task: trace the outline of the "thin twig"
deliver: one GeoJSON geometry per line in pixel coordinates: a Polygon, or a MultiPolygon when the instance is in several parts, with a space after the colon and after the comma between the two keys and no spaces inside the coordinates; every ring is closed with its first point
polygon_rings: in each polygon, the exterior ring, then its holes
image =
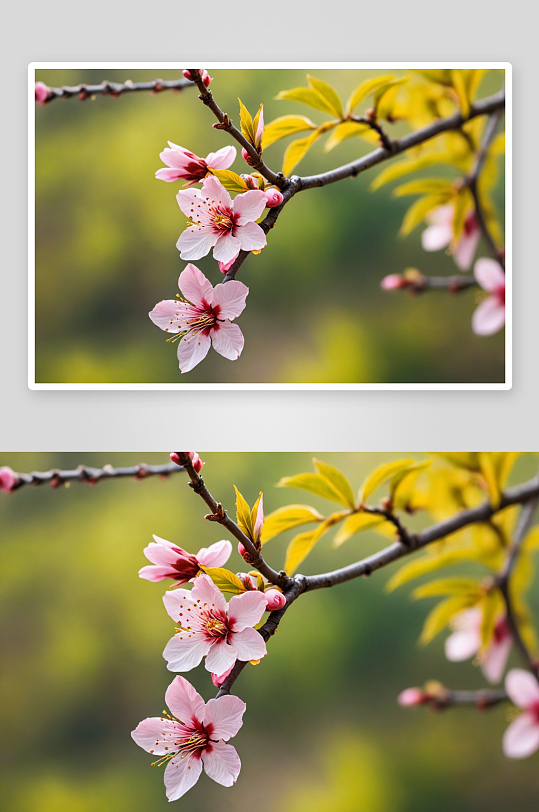
{"type": "Polygon", "coordinates": [[[14,473],[18,480],[10,490],[14,491],[26,485],[39,485],[48,483],[53,487],[58,487],[65,483],[76,481],[94,484],[105,479],[115,479],[123,477],[133,477],[137,479],[142,479],[153,476],[167,477],[172,474],[183,472],[184,468],[172,463],[161,465],[147,465],[143,463],[129,467],[114,468],[108,464],[101,468],[97,468],[81,465],[72,470],[52,469],[46,472],[14,473]]]}
{"type": "Polygon", "coordinates": [[[490,708],[509,700],[507,693],[501,689],[459,690],[452,690],[441,686],[435,693],[430,694],[426,691],[423,699],[419,704],[428,706],[434,710],[444,710],[452,706],[467,705],[473,705],[479,710],[490,708]]]}
{"type": "Polygon", "coordinates": [[[117,97],[125,93],[144,91],[150,91],[157,93],[167,90],[173,90],[178,92],[188,87],[195,87],[194,82],[185,79],[168,81],[156,79],[149,82],[141,82],[137,83],[127,80],[121,84],[104,79],[102,83],[95,85],[90,85],[83,83],[76,86],[65,86],[57,88],[48,87],[49,95],[44,103],[47,104],[58,98],[68,99],[74,97],[84,100],[97,95],[117,97]]]}
{"type": "Polygon", "coordinates": [[[450,293],[458,293],[467,289],[479,286],[476,280],[472,275],[451,276],[445,277],[431,276],[427,276],[420,274],[412,281],[406,280],[401,289],[414,293],[420,293],[430,290],[438,290],[447,291],[450,293]]]}

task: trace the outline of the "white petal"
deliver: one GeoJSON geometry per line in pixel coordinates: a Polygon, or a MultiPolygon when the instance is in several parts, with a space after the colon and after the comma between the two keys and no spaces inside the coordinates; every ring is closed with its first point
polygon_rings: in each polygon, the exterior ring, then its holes
{"type": "Polygon", "coordinates": [[[236,696],[226,695],[218,698],[209,700],[205,708],[204,723],[206,727],[211,724],[213,727],[210,738],[227,740],[236,735],[242,725],[242,718],[246,708],[246,704],[236,696]]]}
{"type": "Polygon", "coordinates": [[[218,329],[214,328],[211,332],[212,343],[215,350],[224,357],[230,360],[236,360],[240,355],[243,349],[244,343],[244,337],[238,325],[230,323],[228,320],[223,323],[218,325],[218,329]]]}
{"type": "Polygon", "coordinates": [[[213,255],[216,260],[223,263],[227,263],[236,257],[240,250],[241,246],[239,239],[230,232],[219,235],[216,240],[213,255]]]}
{"type": "Polygon", "coordinates": [[[264,193],[258,190],[251,190],[236,196],[233,203],[233,208],[234,214],[239,216],[235,217],[235,222],[240,226],[244,225],[249,222],[257,220],[260,217],[266,206],[267,199],[264,193]]]}
{"type": "Polygon", "coordinates": [[[208,776],[221,785],[228,787],[235,784],[241,768],[241,763],[238,755],[234,747],[220,741],[212,745],[211,751],[205,750],[202,756],[205,771],[208,776]]]}
{"type": "Polygon", "coordinates": [[[476,261],[474,268],[474,276],[482,288],[488,292],[493,292],[500,288],[505,288],[505,275],[500,265],[496,260],[488,258],[481,258],[476,261]]]}
{"type": "Polygon", "coordinates": [[[493,335],[503,328],[505,321],[505,305],[500,303],[496,295],[493,294],[479,304],[472,316],[472,330],[477,335],[493,335]]]}
{"type": "Polygon", "coordinates": [[[208,352],[211,345],[210,337],[202,333],[194,334],[190,333],[183,337],[179,342],[177,351],[177,355],[181,372],[185,373],[192,370],[198,363],[204,359],[208,352]]]}
{"type": "Polygon", "coordinates": [[[473,630],[456,631],[445,640],[445,651],[447,659],[451,661],[463,661],[475,655],[479,651],[481,644],[481,640],[480,635],[473,630]]]}
{"type": "Polygon", "coordinates": [[[228,282],[219,284],[214,288],[211,302],[212,306],[219,308],[218,317],[222,319],[233,319],[239,316],[245,307],[246,300],[249,290],[243,283],[237,280],[232,280],[228,282]]]}
{"type": "Polygon", "coordinates": [[[505,682],[505,688],[512,702],[519,707],[525,708],[534,703],[539,702],[539,683],[531,673],[522,669],[514,668],[508,672],[505,682]]]}
{"type": "Polygon", "coordinates": [[[503,739],[503,750],[505,755],[510,758],[524,758],[535,752],[539,747],[539,724],[531,713],[525,712],[512,722],[506,730],[503,739]]]}
{"type": "Polygon", "coordinates": [[[249,627],[238,633],[233,634],[231,642],[236,651],[237,658],[243,661],[258,660],[264,657],[267,653],[266,644],[260,633],[253,628],[249,627]]]}
{"type": "Polygon", "coordinates": [[[188,260],[197,260],[207,255],[212,247],[216,244],[219,235],[213,231],[211,227],[207,226],[196,226],[189,226],[180,236],[177,242],[176,246],[180,253],[181,259],[188,260]]]}
{"type": "Polygon", "coordinates": [[[206,164],[214,169],[221,170],[228,169],[234,161],[236,157],[236,148],[233,146],[226,146],[214,153],[210,153],[207,155],[205,160],[206,164]]]}
{"type": "Polygon", "coordinates": [[[206,669],[212,673],[218,674],[222,674],[230,668],[236,662],[236,649],[232,646],[223,640],[212,645],[206,657],[205,665],[206,669]]]}
{"type": "Polygon", "coordinates": [[[235,233],[240,242],[242,250],[252,251],[255,250],[260,250],[265,247],[267,243],[265,234],[262,228],[257,223],[249,222],[242,226],[237,226],[235,233]]]}
{"type": "Polygon", "coordinates": [[[208,652],[210,645],[201,633],[192,632],[190,637],[187,633],[178,633],[169,641],[163,652],[163,656],[167,662],[167,669],[174,672],[179,672],[188,671],[197,666],[208,652]]]}
{"type": "Polygon", "coordinates": [[[156,755],[163,755],[174,750],[172,743],[175,739],[175,730],[180,727],[176,723],[170,720],[157,717],[143,719],[131,734],[134,741],[146,751],[156,755]]]}
{"type": "Polygon", "coordinates": [[[212,299],[213,287],[211,283],[199,269],[194,265],[189,263],[179,276],[178,285],[180,290],[185,298],[197,307],[202,307],[204,302],[211,303],[212,299]]]}
{"type": "Polygon", "coordinates": [[[232,543],[228,540],[223,540],[213,544],[207,548],[201,548],[196,555],[197,560],[204,566],[211,567],[222,567],[227,561],[232,551],[232,543]]]}
{"type": "Polygon", "coordinates": [[[202,769],[202,763],[200,758],[194,757],[187,757],[183,758],[179,754],[170,761],[165,770],[164,779],[167,797],[169,801],[179,800],[197,781],[200,776],[202,769]]]}

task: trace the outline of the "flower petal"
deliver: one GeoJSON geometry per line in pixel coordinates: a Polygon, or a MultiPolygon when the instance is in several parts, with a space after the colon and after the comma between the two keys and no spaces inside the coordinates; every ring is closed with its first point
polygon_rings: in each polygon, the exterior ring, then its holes
{"type": "Polygon", "coordinates": [[[260,250],[265,247],[267,243],[265,234],[262,228],[257,224],[253,222],[249,222],[242,226],[237,227],[235,233],[240,242],[242,250],[252,251],[255,250],[260,250]]]}
{"type": "MultiPolygon", "coordinates": [[[[170,566],[164,566],[148,565],[139,569],[138,576],[152,582],[156,582],[168,578],[174,578],[179,574],[170,566]]],[[[189,580],[187,578],[183,580],[177,580],[178,583],[185,583],[189,580]]]]}
{"type": "Polygon", "coordinates": [[[474,268],[474,276],[482,288],[488,292],[493,292],[500,288],[505,288],[505,275],[500,265],[496,260],[488,258],[481,258],[476,261],[474,268]]]}
{"type": "Polygon", "coordinates": [[[201,333],[195,334],[189,333],[180,340],[178,345],[177,354],[180,371],[183,373],[190,371],[205,358],[209,350],[211,343],[210,337],[201,333]]]}
{"type": "Polygon", "coordinates": [[[483,658],[481,665],[483,673],[488,681],[493,684],[499,683],[502,679],[512,644],[510,635],[498,643],[494,642],[490,645],[483,658]]]}
{"type": "Polygon", "coordinates": [[[210,175],[203,181],[201,192],[202,197],[206,198],[211,205],[219,205],[227,209],[232,210],[232,200],[228,192],[215,176],[210,175]]]}
{"type": "Polygon", "coordinates": [[[213,231],[211,227],[206,225],[200,226],[194,225],[188,227],[180,236],[176,244],[177,249],[179,250],[181,259],[188,260],[197,260],[207,255],[212,247],[216,244],[219,235],[213,231]]]}
{"type": "Polygon", "coordinates": [[[446,639],[445,644],[445,653],[448,660],[455,662],[466,660],[475,655],[479,650],[481,646],[481,641],[480,634],[474,630],[464,630],[455,632],[446,639]]]}
{"type": "Polygon", "coordinates": [[[249,292],[249,288],[241,282],[237,280],[232,280],[217,285],[213,290],[213,297],[210,303],[214,306],[220,306],[219,318],[228,319],[233,319],[239,316],[244,309],[246,302],[246,298],[249,292]]]}
{"type": "Polygon", "coordinates": [[[208,575],[199,575],[195,580],[190,596],[193,602],[198,608],[202,608],[219,613],[226,614],[227,608],[226,600],[223,595],[208,575]]]}
{"type": "Polygon", "coordinates": [[[505,682],[505,688],[510,698],[515,705],[521,708],[525,708],[534,703],[539,702],[539,683],[531,673],[522,669],[514,668],[508,672],[505,682]]]}
{"type": "Polygon", "coordinates": [[[218,698],[209,700],[205,707],[204,718],[204,726],[213,725],[213,729],[210,738],[228,740],[237,734],[242,725],[242,718],[246,708],[246,704],[236,696],[230,695],[226,695],[218,698]]]}
{"type": "Polygon", "coordinates": [[[212,284],[196,266],[190,263],[186,267],[179,276],[178,285],[185,298],[198,308],[211,303],[213,288],[212,284]]]}
{"type": "Polygon", "coordinates": [[[220,784],[227,787],[231,786],[235,784],[241,768],[241,762],[237,753],[234,747],[220,741],[212,745],[212,749],[204,751],[202,758],[206,774],[215,781],[220,784]]]}
{"type": "Polygon", "coordinates": [[[232,635],[232,644],[236,650],[237,658],[243,661],[256,660],[263,658],[267,654],[266,643],[260,634],[253,628],[249,627],[240,632],[232,635]]]}
{"type": "Polygon", "coordinates": [[[182,758],[180,753],[170,761],[165,770],[164,779],[167,797],[169,801],[179,800],[188,790],[194,786],[200,776],[202,769],[202,763],[201,759],[194,756],[182,758]]]}
{"type": "Polygon", "coordinates": [[[510,758],[524,758],[530,755],[539,748],[539,724],[531,713],[525,712],[512,722],[506,730],[503,739],[503,751],[506,756],[510,758]]]}
{"type": "Polygon", "coordinates": [[[182,307],[180,302],[173,300],[161,300],[148,314],[153,323],[165,331],[172,333],[177,333],[180,329],[178,321],[181,317],[182,307]]]}
{"type": "Polygon", "coordinates": [[[185,189],[187,190],[181,190],[177,193],[176,198],[179,206],[183,214],[190,218],[194,213],[201,201],[201,194],[200,190],[185,189]]]}
{"type": "Polygon", "coordinates": [[[471,267],[480,237],[480,232],[478,228],[473,230],[468,234],[463,234],[455,248],[453,255],[454,260],[460,270],[465,271],[471,267]]]}
{"type": "Polygon", "coordinates": [[[497,296],[492,295],[479,304],[472,316],[472,330],[477,335],[493,335],[503,328],[505,321],[505,305],[500,303],[497,296]]]}
{"type": "Polygon", "coordinates": [[[183,174],[180,170],[173,168],[162,168],[157,170],[155,174],[155,178],[168,182],[173,182],[181,179],[185,176],[183,174]]]}
{"type": "Polygon", "coordinates": [[[178,559],[188,555],[185,551],[180,548],[175,549],[171,547],[164,546],[157,543],[150,542],[150,543],[144,550],[144,554],[148,560],[157,565],[175,564],[178,559]]]}
{"type": "Polygon", "coordinates": [[[235,216],[235,221],[238,226],[242,226],[251,221],[255,221],[260,217],[266,206],[267,199],[265,193],[259,190],[250,190],[236,196],[233,202],[233,209],[235,216]]]}
{"type": "MultiPolygon", "coordinates": [[[[214,259],[225,264],[237,256],[241,247],[240,240],[230,232],[218,235],[217,234],[213,253],[214,259]]],[[[236,229],[237,233],[240,229],[236,229]]]]}
{"type": "Polygon", "coordinates": [[[449,245],[453,237],[453,229],[451,221],[450,223],[433,223],[426,228],[422,233],[421,238],[422,246],[425,251],[437,251],[449,245]]]}
{"type": "Polygon", "coordinates": [[[206,164],[214,169],[221,170],[228,169],[234,161],[236,157],[236,148],[233,146],[226,146],[214,153],[209,153],[205,159],[206,164]]]}
{"type": "Polygon", "coordinates": [[[131,734],[134,741],[146,751],[156,755],[164,755],[171,750],[171,741],[174,739],[175,731],[180,726],[175,722],[170,720],[157,717],[143,719],[131,734]]]}
{"type": "Polygon", "coordinates": [[[162,655],[167,662],[168,670],[176,672],[188,671],[197,666],[208,652],[210,648],[210,644],[200,632],[187,633],[182,632],[175,635],[167,644],[162,655]]]}
{"type": "Polygon", "coordinates": [[[165,700],[168,707],[171,711],[181,722],[187,726],[192,723],[196,722],[203,721],[204,715],[205,704],[203,699],[189,682],[181,676],[177,676],[168,687],[165,696],[165,700]]]}
{"type": "Polygon", "coordinates": [[[244,344],[244,337],[238,325],[232,323],[227,320],[222,324],[218,325],[218,329],[212,329],[211,336],[214,349],[224,357],[230,360],[237,360],[241,354],[244,344]]]}
{"type": "Polygon", "coordinates": [[[212,673],[221,674],[228,670],[236,662],[236,649],[224,640],[213,644],[207,654],[205,664],[206,669],[212,673]]]}
{"type": "Polygon", "coordinates": [[[240,632],[245,628],[254,626],[261,618],[266,608],[266,600],[263,593],[257,590],[251,591],[232,597],[228,605],[228,614],[231,625],[234,632],[240,632]]]}
{"type": "Polygon", "coordinates": [[[207,567],[222,567],[227,561],[232,551],[232,543],[228,540],[223,540],[213,544],[207,548],[201,548],[196,555],[196,557],[200,564],[207,567]]]}
{"type": "Polygon", "coordinates": [[[184,616],[187,611],[192,612],[194,611],[194,605],[191,599],[191,591],[184,589],[174,589],[166,592],[163,598],[164,605],[166,610],[169,615],[175,622],[179,622],[180,612],[182,612],[184,616]]]}

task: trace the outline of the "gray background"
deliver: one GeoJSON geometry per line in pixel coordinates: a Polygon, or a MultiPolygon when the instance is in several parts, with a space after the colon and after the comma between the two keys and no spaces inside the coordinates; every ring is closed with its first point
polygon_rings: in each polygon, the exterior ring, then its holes
{"type": "Polygon", "coordinates": [[[3,94],[1,227],[4,259],[1,279],[0,368],[3,393],[1,397],[0,448],[6,451],[157,449],[185,445],[203,450],[362,450],[490,449],[521,450],[537,448],[537,370],[539,269],[536,256],[538,172],[534,144],[538,131],[536,29],[536,2],[436,2],[332,3],[255,1],[186,3],[106,2],[3,3],[3,94]],[[514,287],[513,390],[504,392],[35,392],[27,389],[27,258],[26,193],[27,63],[34,61],[190,61],[197,63],[222,60],[341,61],[421,60],[507,61],[513,64],[514,113],[513,254],[516,283],[514,287]]]}

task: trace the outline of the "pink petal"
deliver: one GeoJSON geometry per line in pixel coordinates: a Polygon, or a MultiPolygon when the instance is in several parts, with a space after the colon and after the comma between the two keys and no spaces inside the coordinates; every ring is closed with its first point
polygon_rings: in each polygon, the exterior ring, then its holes
{"type": "Polygon", "coordinates": [[[196,557],[200,564],[207,567],[222,567],[227,561],[232,551],[232,543],[228,540],[223,540],[218,542],[217,542],[207,548],[201,548],[196,555],[196,557]]]}
{"type": "Polygon", "coordinates": [[[218,698],[209,700],[205,709],[204,722],[205,726],[214,725],[210,738],[215,739],[222,739],[226,741],[237,734],[242,725],[242,718],[246,708],[246,704],[236,696],[226,695],[218,698]]]}
{"type": "Polygon", "coordinates": [[[250,222],[236,228],[236,235],[240,242],[242,250],[252,251],[255,250],[260,250],[265,247],[267,243],[265,234],[262,228],[257,224],[253,222],[250,222]]]}
{"type": "Polygon", "coordinates": [[[505,323],[505,305],[500,303],[497,296],[492,295],[479,304],[474,312],[472,318],[472,330],[477,335],[492,335],[502,329],[505,323]]]}
{"type": "Polygon", "coordinates": [[[514,668],[508,672],[505,682],[505,688],[512,702],[518,707],[525,708],[534,703],[539,702],[539,683],[531,673],[522,669],[514,668]]]}
{"type": "Polygon", "coordinates": [[[479,229],[474,229],[468,234],[463,234],[455,248],[453,255],[454,260],[460,270],[465,271],[471,267],[480,237],[479,229]]]}
{"type": "Polygon", "coordinates": [[[264,127],[263,106],[260,110],[259,118],[258,123],[256,134],[256,141],[260,141],[264,131],[264,127]]]}
{"type": "Polygon", "coordinates": [[[206,657],[205,666],[208,671],[219,674],[223,673],[235,664],[236,658],[236,649],[232,646],[223,640],[212,645],[206,657]]]}
{"type": "MultiPolygon", "coordinates": [[[[232,643],[236,651],[237,658],[243,661],[258,660],[267,655],[266,643],[263,638],[254,628],[249,627],[238,633],[233,634],[232,639],[232,643]]],[[[247,594],[256,594],[254,593],[244,593],[247,594]]],[[[261,592],[257,594],[264,595],[261,592]]]]}
{"type": "Polygon", "coordinates": [[[183,214],[190,218],[194,213],[195,210],[201,202],[201,194],[199,190],[180,190],[176,196],[177,201],[183,214]]]}
{"type": "Polygon", "coordinates": [[[205,636],[201,633],[196,632],[190,633],[182,632],[177,634],[169,641],[164,650],[163,656],[167,663],[168,670],[175,672],[189,671],[198,665],[210,649],[210,643],[206,641],[205,636]]]}
{"type": "Polygon", "coordinates": [[[239,316],[245,308],[246,302],[246,298],[249,292],[249,288],[241,282],[236,279],[216,285],[213,291],[211,303],[214,306],[219,305],[219,318],[224,319],[233,319],[239,316]]]}
{"type": "Polygon", "coordinates": [[[421,238],[422,246],[425,251],[437,251],[449,245],[453,237],[453,230],[452,225],[439,224],[431,224],[422,233],[421,238]]]}
{"type": "Polygon", "coordinates": [[[174,716],[187,726],[198,721],[203,721],[205,705],[204,701],[192,685],[183,677],[177,676],[168,687],[165,696],[165,700],[168,707],[174,716]]]}
{"type": "Polygon", "coordinates": [[[157,170],[155,174],[155,178],[168,182],[173,182],[181,179],[185,176],[177,169],[171,168],[162,168],[157,170]]]}
{"type": "Polygon", "coordinates": [[[263,593],[258,591],[251,591],[232,597],[228,605],[228,615],[234,632],[240,632],[245,628],[254,626],[261,619],[266,607],[266,601],[263,593]]]}
{"type": "Polygon", "coordinates": [[[264,521],[263,502],[263,498],[261,495],[258,507],[257,514],[254,527],[254,533],[256,539],[259,535],[264,521]]]}
{"type": "Polygon", "coordinates": [[[237,360],[241,354],[244,344],[244,337],[238,325],[230,323],[228,320],[218,326],[219,329],[213,329],[211,333],[213,346],[216,351],[224,357],[230,360],[237,360]]]}
{"type": "Polygon", "coordinates": [[[499,683],[503,676],[507,661],[511,648],[511,637],[506,637],[499,643],[493,642],[485,653],[481,666],[483,673],[488,681],[493,684],[499,683]]]}
{"type": "Polygon", "coordinates": [[[168,332],[173,333],[179,332],[178,320],[181,312],[181,303],[174,300],[161,300],[148,314],[153,323],[161,329],[168,332]]]}
{"type": "Polygon", "coordinates": [[[217,170],[224,170],[230,168],[236,157],[236,148],[233,146],[222,147],[218,152],[208,154],[205,160],[206,164],[217,170]]]}
{"type": "Polygon", "coordinates": [[[199,333],[197,334],[189,334],[180,339],[177,351],[180,371],[183,373],[190,371],[205,358],[209,350],[211,343],[210,336],[199,333]]]}
{"type": "Polygon", "coordinates": [[[219,204],[226,209],[232,210],[232,200],[229,193],[215,177],[216,176],[209,176],[203,181],[201,192],[202,196],[208,200],[211,204],[215,205],[219,204]]]}
{"type": "Polygon", "coordinates": [[[159,157],[168,167],[174,168],[182,171],[183,175],[189,165],[195,163],[202,166],[203,162],[202,159],[179,146],[175,146],[174,148],[165,148],[159,157]]]}
{"type": "Polygon", "coordinates": [[[481,258],[476,261],[474,268],[474,276],[482,288],[488,292],[493,292],[501,288],[505,288],[505,275],[500,265],[496,260],[487,258],[481,258]]]}
{"type": "Polygon", "coordinates": [[[539,747],[539,724],[531,713],[525,712],[512,722],[506,730],[503,739],[503,750],[505,755],[510,758],[524,758],[535,752],[539,747]]]}
{"type": "Polygon", "coordinates": [[[155,543],[151,542],[148,547],[144,548],[144,553],[148,560],[157,565],[175,564],[182,553],[188,555],[180,547],[178,550],[155,543]],[[177,553],[179,549],[181,553],[177,553]]]}
{"type": "MultiPolygon", "coordinates": [[[[176,576],[178,574],[169,566],[163,566],[147,565],[139,570],[138,575],[142,578],[152,582],[158,582],[162,580],[176,576]]],[[[179,583],[186,583],[188,579],[185,579],[179,583]]]]}
{"type": "Polygon", "coordinates": [[[267,199],[265,193],[259,190],[251,190],[236,196],[233,202],[233,211],[236,216],[235,221],[237,225],[241,226],[251,221],[255,221],[260,217],[266,206],[267,199]]]}
{"type": "Polygon", "coordinates": [[[234,747],[220,741],[212,745],[211,751],[207,750],[203,752],[202,759],[206,774],[215,781],[220,784],[227,787],[231,786],[235,784],[241,768],[241,763],[238,754],[234,747]]]}
{"type": "Polygon", "coordinates": [[[170,761],[165,770],[164,779],[168,801],[175,801],[182,797],[188,790],[194,786],[200,776],[202,769],[202,762],[200,758],[187,756],[183,758],[180,753],[170,761]]]}
{"type": "Polygon", "coordinates": [[[207,255],[212,247],[216,244],[219,236],[210,226],[205,225],[203,226],[194,225],[188,227],[180,236],[176,244],[177,249],[179,250],[181,259],[188,260],[197,260],[207,255]]]}
{"type": "Polygon", "coordinates": [[[145,750],[156,755],[164,755],[172,749],[170,743],[174,736],[175,732],[179,727],[177,723],[169,720],[156,717],[143,719],[131,734],[134,741],[145,750]]]}
{"type": "Polygon", "coordinates": [[[178,285],[184,297],[197,307],[203,306],[203,303],[211,303],[213,287],[211,283],[199,269],[194,264],[188,264],[179,276],[178,285]]]}
{"type": "MultiPolygon", "coordinates": [[[[226,614],[227,607],[226,600],[223,595],[208,575],[199,575],[195,580],[191,594],[192,601],[199,606],[203,606],[209,611],[211,610],[218,613],[226,614]]],[[[215,673],[223,673],[219,671],[215,673]]]]}
{"type": "Polygon", "coordinates": [[[218,263],[219,267],[219,269],[222,273],[226,273],[232,266],[234,262],[237,257],[237,255],[234,257],[229,261],[225,263],[221,262],[218,263]]]}
{"type": "Polygon", "coordinates": [[[445,653],[448,660],[453,661],[463,661],[477,654],[481,646],[481,641],[480,634],[474,630],[456,631],[445,640],[445,653]]]}
{"type": "MultiPolygon", "coordinates": [[[[227,263],[236,257],[241,247],[240,240],[230,232],[218,235],[214,244],[215,245],[213,253],[214,259],[223,263],[227,263]]],[[[239,228],[235,230],[239,233],[239,228]]]]}
{"type": "Polygon", "coordinates": [[[160,537],[155,534],[152,534],[154,541],[158,544],[165,546],[165,547],[182,549],[183,548],[178,548],[178,545],[174,544],[174,543],[160,537]]]}
{"type": "Polygon", "coordinates": [[[165,608],[170,617],[176,622],[178,622],[180,617],[180,612],[184,612],[184,618],[187,611],[192,612],[194,611],[194,604],[191,598],[191,591],[184,589],[177,589],[173,590],[167,591],[163,597],[165,608]]]}

